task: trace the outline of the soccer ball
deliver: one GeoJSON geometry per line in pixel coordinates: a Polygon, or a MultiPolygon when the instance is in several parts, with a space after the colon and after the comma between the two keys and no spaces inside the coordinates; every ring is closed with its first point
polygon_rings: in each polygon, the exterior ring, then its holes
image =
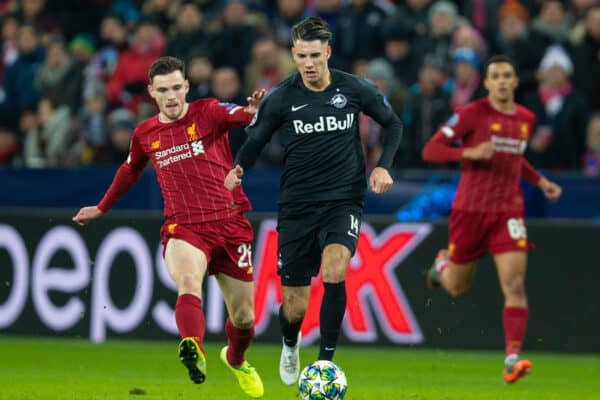
{"type": "Polygon", "coordinates": [[[300,396],[303,400],[340,400],[344,398],[348,387],[346,377],[343,371],[337,365],[330,361],[322,360],[318,360],[306,366],[300,375],[298,385],[300,396]]]}

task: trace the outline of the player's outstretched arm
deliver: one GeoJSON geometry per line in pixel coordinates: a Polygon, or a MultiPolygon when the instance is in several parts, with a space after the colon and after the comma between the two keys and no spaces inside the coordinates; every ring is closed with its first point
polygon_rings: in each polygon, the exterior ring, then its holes
{"type": "Polygon", "coordinates": [[[372,171],[370,175],[369,182],[371,191],[376,194],[382,194],[388,191],[392,186],[393,180],[387,169],[380,167],[375,167],[372,171]]]}
{"type": "Polygon", "coordinates": [[[89,207],[84,207],[80,209],[78,213],[71,220],[82,226],[89,224],[93,220],[100,217],[104,213],[96,206],[87,206],[89,207]]]}

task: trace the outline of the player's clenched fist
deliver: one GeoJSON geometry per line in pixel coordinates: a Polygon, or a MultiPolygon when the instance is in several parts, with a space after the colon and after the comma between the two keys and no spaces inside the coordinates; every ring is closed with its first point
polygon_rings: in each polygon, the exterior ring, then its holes
{"type": "Polygon", "coordinates": [[[542,191],[547,199],[551,201],[557,201],[562,194],[562,188],[557,184],[549,180],[544,177],[539,180],[538,186],[542,191]]]}
{"type": "Polygon", "coordinates": [[[96,206],[87,206],[89,207],[84,207],[80,209],[78,213],[72,219],[73,221],[82,226],[86,225],[94,219],[99,217],[104,213],[96,206]]]}
{"type": "Polygon", "coordinates": [[[225,187],[229,190],[233,190],[237,186],[241,185],[241,178],[243,175],[243,169],[240,165],[236,165],[228,174],[225,179],[224,183],[225,187]]]}
{"type": "Polygon", "coordinates": [[[384,168],[380,167],[375,167],[371,173],[369,181],[371,191],[377,194],[382,194],[386,192],[392,187],[393,181],[388,171],[384,168]]]}
{"type": "Polygon", "coordinates": [[[478,144],[478,145],[464,149],[463,154],[463,158],[475,161],[482,161],[491,159],[494,153],[493,145],[490,141],[486,141],[478,144]]]}

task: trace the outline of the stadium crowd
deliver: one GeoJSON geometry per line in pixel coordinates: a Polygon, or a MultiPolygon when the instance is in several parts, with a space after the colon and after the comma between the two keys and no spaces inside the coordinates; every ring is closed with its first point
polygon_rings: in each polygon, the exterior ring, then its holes
{"type": "MultiPolygon", "coordinates": [[[[527,156],[534,166],[551,170],[581,171],[587,175],[600,176],[600,0],[474,0],[458,1],[436,0],[215,0],[0,0],[0,165],[34,168],[109,164],[117,165],[127,157],[130,138],[136,123],[157,113],[146,89],[148,66],[162,54],[184,59],[190,84],[189,101],[205,97],[243,104],[253,89],[270,88],[296,70],[289,52],[291,25],[310,15],[319,15],[329,22],[333,33],[331,66],[369,78],[380,87],[405,125],[403,142],[394,162],[394,168],[426,168],[419,155],[423,146],[440,125],[452,115],[454,110],[483,95],[481,69],[489,55],[504,53],[515,59],[521,81],[516,100],[536,113],[537,129],[529,134],[527,156]]],[[[368,168],[373,167],[381,152],[380,127],[366,116],[360,116],[361,134],[368,168]]],[[[281,147],[272,141],[261,157],[261,166],[279,165],[283,156],[281,147]]],[[[244,140],[244,132],[240,129],[230,135],[234,153],[244,140]]]]}

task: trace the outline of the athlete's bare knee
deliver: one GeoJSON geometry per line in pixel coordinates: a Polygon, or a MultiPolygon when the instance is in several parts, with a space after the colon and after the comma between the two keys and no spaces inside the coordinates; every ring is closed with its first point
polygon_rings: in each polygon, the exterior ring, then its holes
{"type": "Polygon", "coordinates": [[[234,311],[230,318],[234,326],[238,328],[244,329],[248,329],[252,327],[254,323],[254,314],[252,309],[244,307],[234,311]]]}
{"type": "Polygon", "coordinates": [[[455,298],[459,297],[466,293],[469,290],[470,286],[468,283],[460,282],[454,282],[450,284],[446,284],[444,287],[451,297],[455,298]]]}
{"type": "Polygon", "coordinates": [[[518,300],[522,300],[526,298],[526,292],[524,284],[520,280],[515,282],[510,282],[505,284],[503,288],[504,290],[504,294],[507,299],[518,300]]]}
{"type": "Polygon", "coordinates": [[[329,258],[323,263],[322,270],[322,278],[324,282],[331,283],[336,283],[341,282],[345,280],[347,265],[348,267],[348,261],[347,257],[341,256],[339,257],[329,258]]]}
{"type": "Polygon", "coordinates": [[[187,272],[179,274],[178,284],[178,288],[180,293],[196,293],[201,292],[201,279],[195,274],[187,272]]]}
{"type": "Polygon", "coordinates": [[[300,304],[296,303],[288,304],[284,305],[284,314],[289,323],[294,323],[300,321],[303,319],[306,312],[306,308],[300,304]]]}

